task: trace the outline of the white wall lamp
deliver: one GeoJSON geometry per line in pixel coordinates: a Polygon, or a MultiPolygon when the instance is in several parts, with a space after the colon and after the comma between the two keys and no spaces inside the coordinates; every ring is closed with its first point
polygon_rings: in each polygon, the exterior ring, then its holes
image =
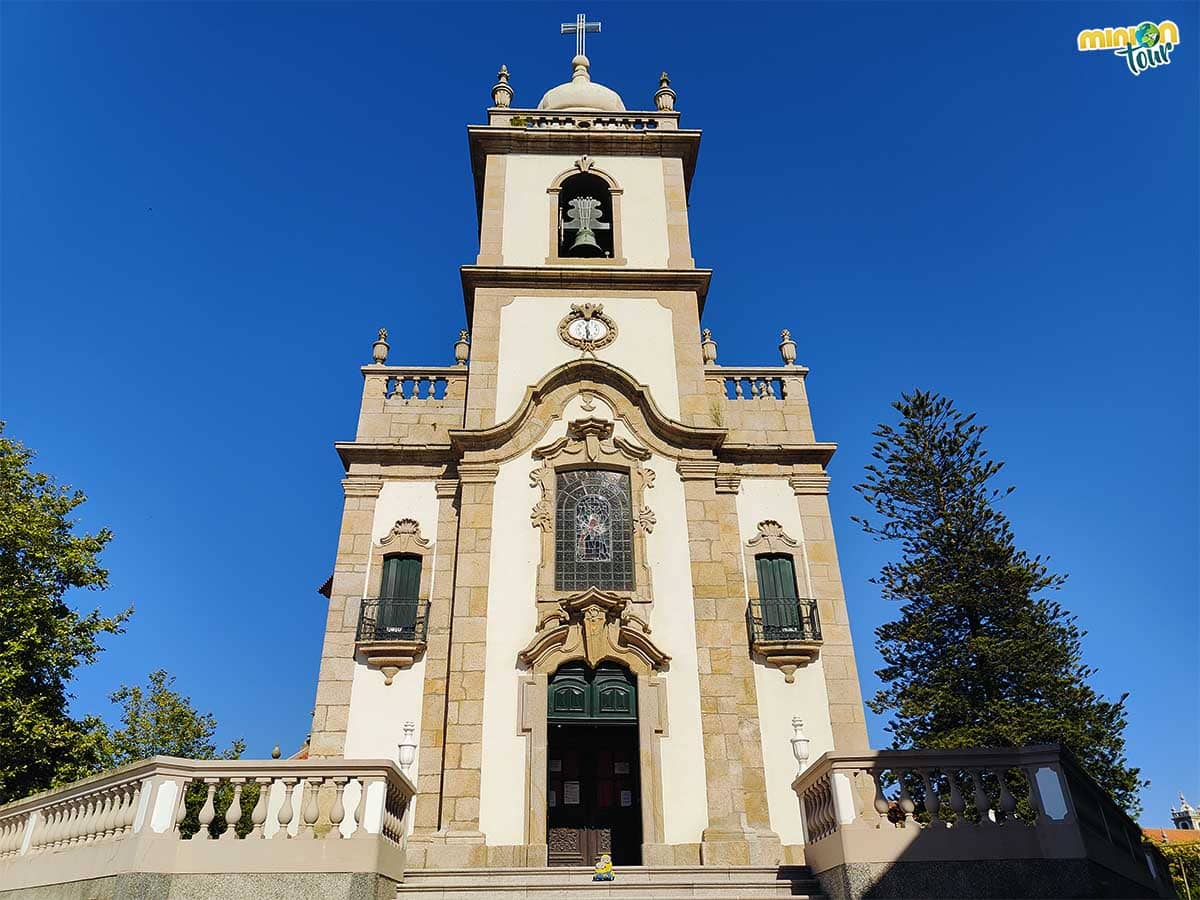
{"type": "Polygon", "coordinates": [[[416,744],[414,736],[415,726],[413,722],[409,721],[404,724],[403,729],[404,733],[403,740],[398,744],[399,758],[399,764],[402,770],[407,773],[409,768],[415,760],[416,750],[416,744]]]}
{"type": "Polygon", "coordinates": [[[793,753],[798,765],[798,774],[802,773],[809,759],[810,747],[810,740],[802,732],[803,723],[801,717],[797,716],[792,718],[792,725],[794,733],[790,741],[793,753]]]}

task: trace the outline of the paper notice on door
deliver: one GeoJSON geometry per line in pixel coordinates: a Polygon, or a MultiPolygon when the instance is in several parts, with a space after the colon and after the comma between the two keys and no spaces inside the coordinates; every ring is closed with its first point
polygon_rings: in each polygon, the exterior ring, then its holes
{"type": "Polygon", "coordinates": [[[557,773],[562,771],[562,760],[552,759],[549,763],[549,771],[557,773]]]}
{"type": "Polygon", "coordinates": [[[563,799],[564,805],[579,805],[580,801],[580,782],[576,781],[567,781],[563,783],[563,799]]]}
{"type": "Polygon", "coordinates": [[[620,793],[620,803],[621,807],[632,807],[632,791],[626,790],[622,790],[620,793]]]}
{"type": "Polygon", "coordinates": [[[626,775],[630,774],[630,762],[614,762],[614,774],[621,775],[626,775]]]}
{"type": "Polygon", "coordinates": [[[557,796],[555,791],[552,790],[548,792],[548,807],[557,807],[557,796]]]}

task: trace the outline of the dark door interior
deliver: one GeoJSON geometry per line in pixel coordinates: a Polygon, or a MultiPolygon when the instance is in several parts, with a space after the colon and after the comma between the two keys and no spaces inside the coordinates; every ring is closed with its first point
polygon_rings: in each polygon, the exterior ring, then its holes
{"type": "Polygon", "coordinates": [[[549,865],[554,866],[577,865],[592,866],[601,853],[610,853],[615,865],[639,865],[641,860],[641,821],[637,726],[633,724],[549,724],[549,767],[547,788],[549,865]]]}
{"type": "Polygon", "coordinates": [[[636,679],[622,667],[605,663],[592,670],[580,662],[563,665],[550,679],[548,702],[548,762],[547,785],[549,865],[593,865],[600,853],[610,853],[615,865],[640,865],[642,841],[636,679]]]}

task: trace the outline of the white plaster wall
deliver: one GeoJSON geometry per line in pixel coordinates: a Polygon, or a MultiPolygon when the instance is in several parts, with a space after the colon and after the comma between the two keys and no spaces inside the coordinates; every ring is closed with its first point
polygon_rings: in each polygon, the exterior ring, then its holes
{"type": "MultiPolygon", "coordinates": [[[[383,673],[378,668],[368,667],[360,654],[355,661],[345,748],[345,758],[376,758],[397,759],[404,723],[411,720],[416,727],[414,738],[420,747],[425,660],[423,655],[411,668],[397,672],[391,685],[385,685],[383,673]]],[[[387,535],[398,518],[413,518],[419,523],[422,537],[435,542],[439,507],[433,481],[392,481],[384,483],[376,504],[372,528],[371,563],[375,560],[378,542],[387,535]]],[[[415,785],[418,775],[419,753],[406,774],[415,785]]],[[[425,565],[433,566],[433,557],[425,565]]]]}
{"type": "MultiPolygon", "coordinates": [[[[527,738],[519,732],[519,680],[523,674],[518,668],[517,655],[529,642],[536,630],[536,576],[540,553],[540,531],[531,526],[530,511],[539,498],[537,489],[529,485],[529,472],[538,466],[529,452],[501,465],[494,492],[487,618],[480,800],[480,828],[490,845],[525,844],[525,781],[527,738]]],[[[539,445],[565,435],[565,420],[555,422],[539,445]]]]}
{"type": "MultiPolygon", "coordinates": [[[[558,336],[558,324],[580,298],[518,297],[501,309],[496,406],[496,422],[502,422],[515,412],[528,387],[537,383],[552,369],[581,355],[579,350],[564,343],[558,336]]],[[[624,369],[638,382],[648,386],[657,405],[669,417],[678,419],[680,414],[671,312],[652,298],[595,298],[618,326],[618,336],[612,344],[596,352],[597,358],[624,369]]]]}
{"type": "MultiPolygon", "coordinates": [[[[818,661],[796,670],[793,684],[786,684],[782,671],[755,663],[754,667],[770,821],[771,826],[785,844],[799,844],[803,842],[799,803],[790,786],[798,771],[790,743],[792,735],[791,718],[798,715],[804,720],[804,733],[810,738],[810,761],[834,748],[822,662],[818,661]]],[[[800,595],[812,596],[808,580],[802,525],[795,496],[786,479],[743,478],[737,501],[740,537],[743,545],[757,534],[757,523],[770,518],[781,523],[785,533],[802,544],[797,550],[797,579],[800,595]]],[[[754,571],[747,571],[746,578],[756,577],[754,571]]]]}
{"type": "MultiPolygon", "coordinates": [[[[559,175],[572,168],[577,156],[550,156],[512,153],[506,157],[504,205],[501,253],[504,265],[543,266],[550,253],[550,218],[553,199],[546,191],[559,175]]],[[[595,157],[595,166],[615,179],[621,190],[621,250],[629,267],[666,268],[669,255],[665,185],[661,157],[595,157]]]]}
{"type": "MultiPolygon", "coordinates": [[[[660,741],[665,841],[671,844],[699,842],[708,823],[705,767],[701,721],[693,594],[683,485],[671,460],[655,455],[645,464],[655,472],[654,486],[646,492],[645,502],[655,513],[656,525],[647,538],[647,556],[653,577],[654,605],[651,617],[652,637],[658,647],[672,658],[663,677],[667,687],[668,734],[660,741]]],[[[633,436],[620,424],[616,432],[633,442],[633,436]]]]}

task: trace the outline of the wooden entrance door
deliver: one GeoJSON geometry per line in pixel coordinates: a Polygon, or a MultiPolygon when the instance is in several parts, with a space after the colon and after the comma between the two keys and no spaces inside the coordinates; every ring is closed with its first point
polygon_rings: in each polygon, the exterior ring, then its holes
{"type": "Polygon", "coordinates": [[[611,853],[615,865],[639,865],[641,860],[641,817],[637,727],[631,724],[550,724],[549,729],[547,799],[548,849],[550,866],[593,865],[600,853],[611,853]]]}

